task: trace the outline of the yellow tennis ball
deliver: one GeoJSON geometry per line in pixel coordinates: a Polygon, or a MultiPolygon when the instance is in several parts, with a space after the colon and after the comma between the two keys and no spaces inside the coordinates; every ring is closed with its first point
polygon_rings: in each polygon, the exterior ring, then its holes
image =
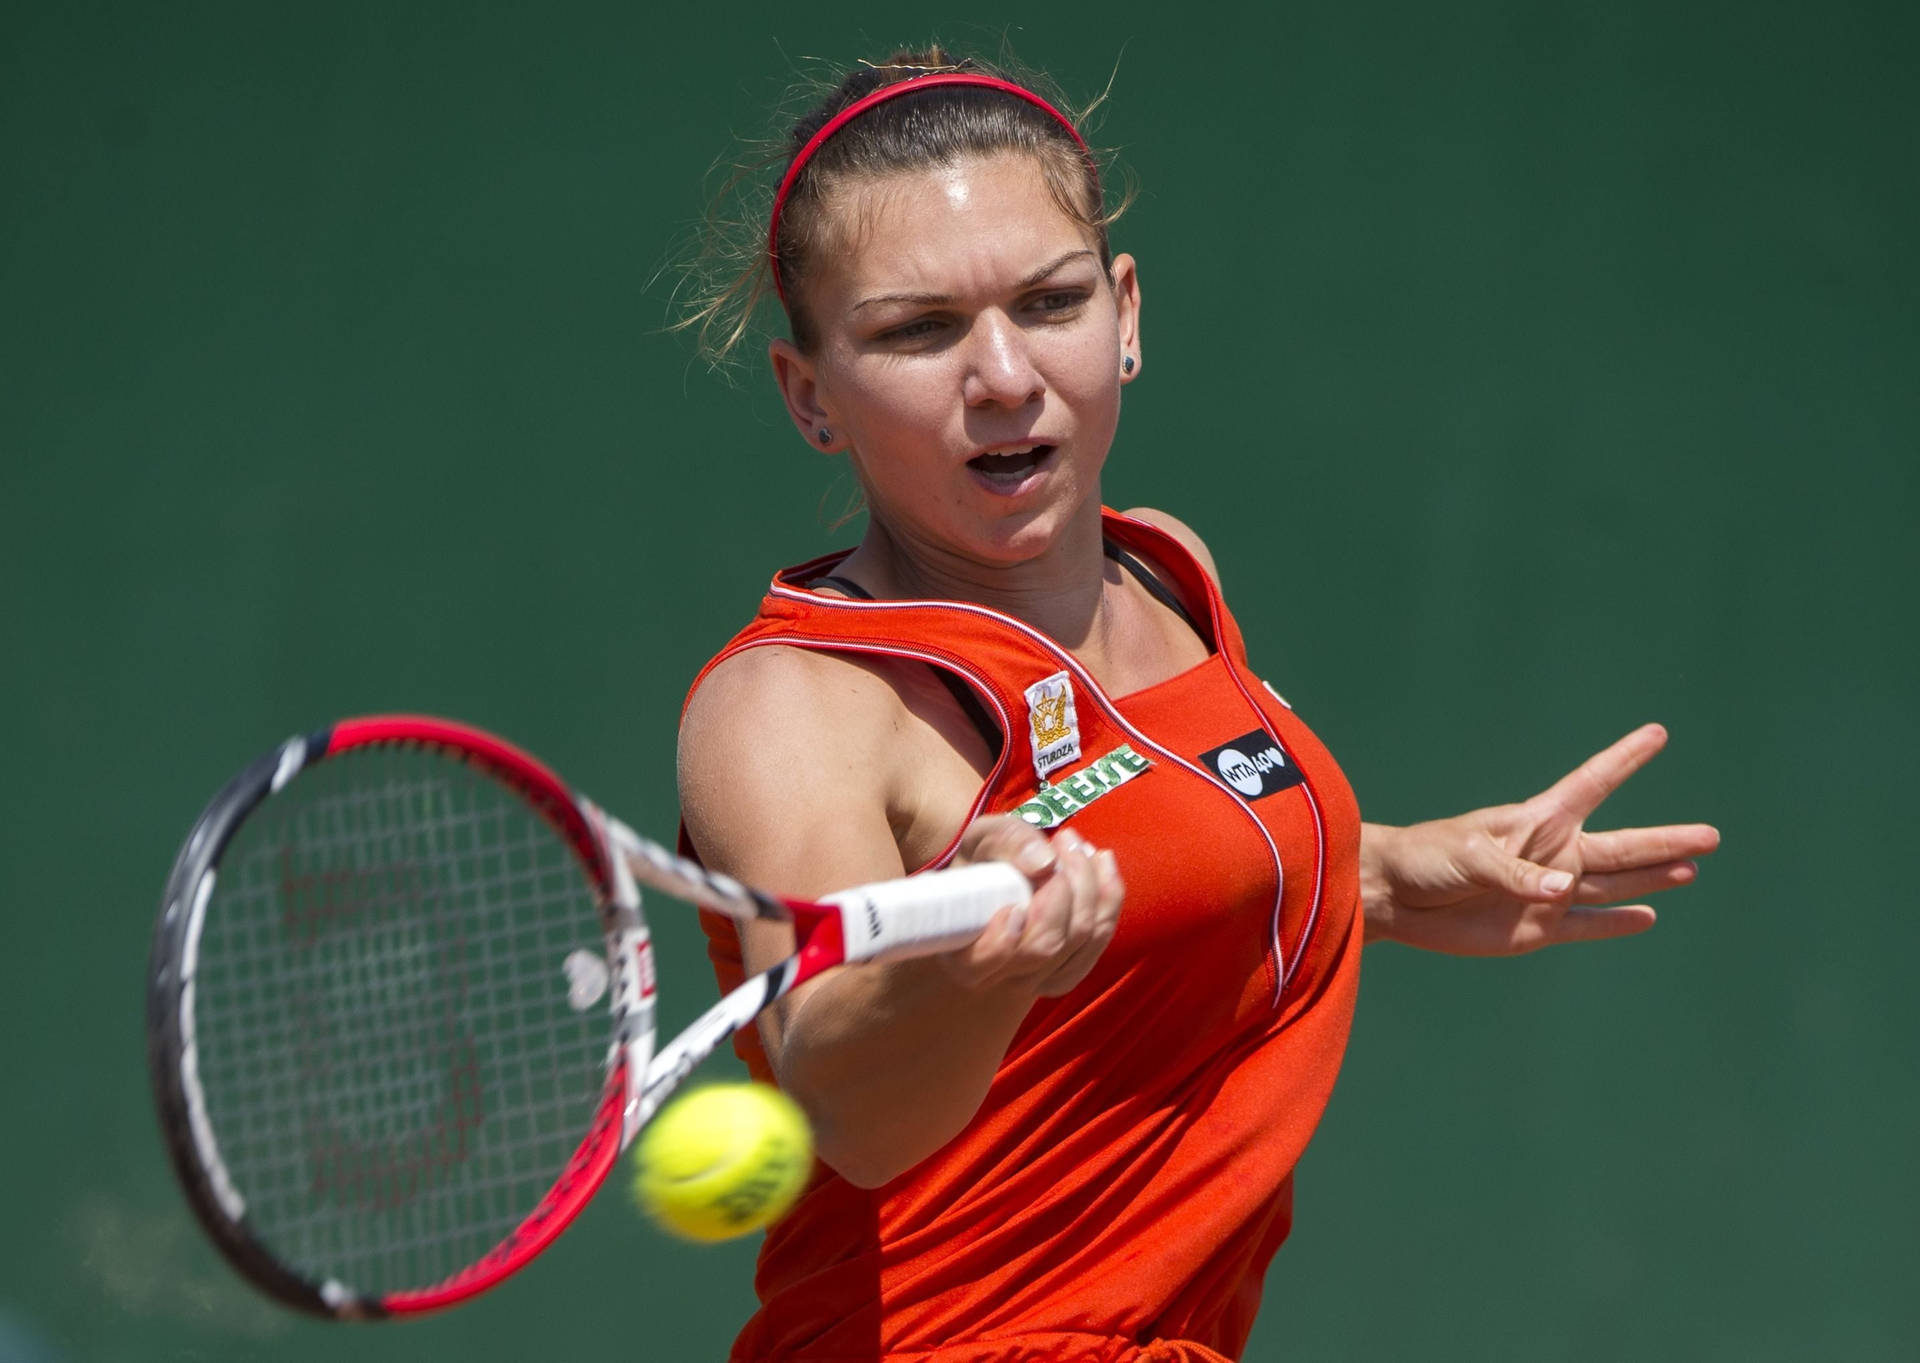
{"type": "Polygon", "coordinates": [[[766,1084],[743,1082],[701,1087],[672,1102],[643,1131],[634,1153],[633,1193],[639,1205],[667,1230],[695,1241],[719,1241],[748,1233],[774,1221],[792,1205],[811,1176],[812,1135],[804,1113],[788,1096],[766,1084]]]}

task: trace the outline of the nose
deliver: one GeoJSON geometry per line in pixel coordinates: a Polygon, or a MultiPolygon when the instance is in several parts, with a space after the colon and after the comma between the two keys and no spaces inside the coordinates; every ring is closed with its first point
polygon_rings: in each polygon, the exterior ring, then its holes
{"type": "Polygon", "coordinates": [[[1017,408],[1044,395],[1045,382],[1032,358],[1026,333],[1005,314],[992,309],[977,316],[967,339],[967,368],[962,392],[968,406],[999,406],[1017,408]]]}

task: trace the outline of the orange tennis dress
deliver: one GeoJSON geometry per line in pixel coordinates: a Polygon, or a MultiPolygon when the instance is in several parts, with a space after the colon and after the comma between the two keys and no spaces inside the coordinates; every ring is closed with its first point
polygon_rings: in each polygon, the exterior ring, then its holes
{"type": "MultiPolygon", "coordinates": [[[[1252,1326],[1267,1265],[1290,1228],[1294,1169],[1329,1099],[1349,1031],[1362,938],[1358,901],[1359,813],[1336,763],[1287,705],[1249,670],[1240,633],[1213,585],[1183,547],[1154,527],[1107,512],[1108,542],[1164,568],[1213,649],[1207,662],[1129,696],[1107,697],[1071,655],[1025,623],[968,602],[842,600],[807,590],[841,555],[778,574],[755,620],[716,658],[771,644],[920,659],[961,679],[1006,737],[973,812],[1013,812],[1045,829],[1069,825],[1116,854],[1128,891],[1115,937],[1089,976],[1066,997],[1038,1000],[1020,1027],[975,1118],[951,1143],[879,1190],[858,1189],[821,1164],[797,1207],[766,1234],[755,1282],[762,1305],[735,1342],[734,1358],[993,1363],[1003,1360],[1210,1360],[1237,1357],[1252,1326]]],[[[702,916],[722,988],[742,979],[738,939],[730,919],[702,916]]],[[[736,1042],[753,1074],[771,1078],[756,1035],[736,1042]]]]}

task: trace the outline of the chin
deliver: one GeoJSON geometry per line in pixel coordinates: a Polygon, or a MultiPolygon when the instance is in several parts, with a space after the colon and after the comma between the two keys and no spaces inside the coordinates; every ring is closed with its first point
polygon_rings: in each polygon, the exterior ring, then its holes
{"type": "Polygon", "coordinates": [[[983,546],[993,562],[1001,566],[1014,566],[1041,557],[1060,543],[1086,508],[1091,506],[1096,514],[1098,509],[1097,493],[1070,503],[1052,502],[1009,512],[988,520],[982,531],[983,546]]]}

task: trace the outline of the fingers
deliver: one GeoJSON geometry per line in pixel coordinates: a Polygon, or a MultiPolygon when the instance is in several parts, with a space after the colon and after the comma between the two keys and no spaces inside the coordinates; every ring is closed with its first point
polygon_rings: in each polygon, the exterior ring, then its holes
{"type": "Polygon", "coordinates": [[[1055,997],[1067,993],[1084,979],[1111,940],[1117,927],[1124,889],[1114,854],[1109,850],[1095,850],[1088,843],[1082,852],[1092,873],[1092,896],[1086,907],[1083,938],[1078,947],[1068,950],[1038,991],[1042,996],[1055,997]]]}
{"type": "Polygon", "coordinates": [[[1536,797],[1537,801],[1550,805],[1580,820],[1584,818],[1666,745],[1668,735],[1664,727],[1656,723],[1642,726],[1595,755],[1536,797]]]}
{"type": "Polygon", "coordinates": [[[1533,863],[1509,854],[1492,839],[1480,834],[1473,834],[1464,842],[1460,851],[1461,868],[1470,883],[1498,887],[1523,900],[1548,901],[1565,895],[1573,888],[1574,878],[1568,871],[1533,863]]]}
{"type": "Polygon", "coordinates": [[[1604,940],[1638,934],[1654,926],[1656,919],[1655,911],[1644,903],[1600,908],[1579,907],[1571,909],[1555,923],[1542,945],[1604,940]]]}
{"type": "Polygon", "coordinates": [[[1036,893],[1021,946],[1027,957],[1051,960],[1077,942],[1076,923],[1084,930],[1094,894],[1093,847],[1072,830],[1062,830],[1054,836],[1055,866],[1052,876],[1036,893]]]}
{"type": "MultiPolygon", "coordinates": [[[[1028,823],[1010,815],[977,818],[964,829],[952,863],[959,866],[998,859],[1012,865],[1033,881],[1044,879],[1057,863],[1056,852],[1043,834],[1028,823]]],[[[963,959],[955,966],[964,979],[979,984],[1003,972],[1016,956],[1027,925],[1032,899],[1025,905],[1010,906],[995,914],[972,944],[958,954],[963,959]]]]}
{"type": "Polygon", "coordinates": [[[1028,908],[1027,904],[1005,906],[993,916],[977,937],[965,950],[965,954],[977,965],[991,965],[1011,957],[1023,932],[1028,908]]]}
{"type": "Polygon", "coordinates": [[[1586,905],[1608,904],[1625,899],[1632,899],[1692,883],[1698,877],[1698,866],[1691,861],[1681,860],[1615,873],[1590,873],[1582,876],[1574,892],[1574,903],[1586,905]]]}
{"type": "Polygon", "coordinates": [[[1124,890],[1113,853],[1099,851],[1073,830],[1062,830],[1050,841],[1017,819],[976,821],[961,842],[970,861],[993,857],[1008,860],[1035,878],[1035,890],[1024,910],[1002,910],[971,945],[953,954],[952,966],[969,985],[981,988],[1013,981],[1043,997],[1065,993],[1084,978],[1114,934],[1124,890]]]}
{"type": "Polygon", "coordinates": [[[1615,872],[1632,870],[1709,854],[1719,847],[1720,837],[1718,830],[1710,825],[1692,824],[1621,830],[1583,834],[1580,843],[1581,863],[1588,871],[1615,872]]]}
{"type": "Polygon", "coordinates": [[[1007,861],[1033,880],[1055,866],[1056,855],[1052,845],[1040,831],[1012,814],[977,818],[964,830],[953,860],[955,865],[964,865],[993,860],[1007,861]]]}

